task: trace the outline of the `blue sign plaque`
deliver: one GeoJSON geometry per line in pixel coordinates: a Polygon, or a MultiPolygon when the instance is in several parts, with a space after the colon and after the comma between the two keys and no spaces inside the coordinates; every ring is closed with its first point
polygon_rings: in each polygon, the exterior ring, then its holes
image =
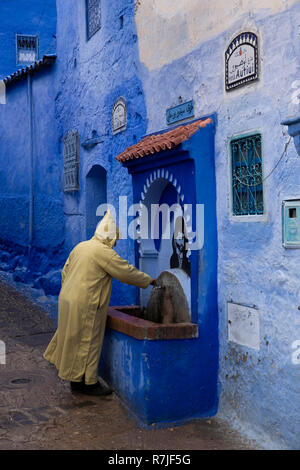
{"type": "Polygon", "coordinates": [[[194,105],[193,100],[180,104],[174,107],[167,109],[166,114],[166,121],[168,125],[172,124],[177,122],[194,116],[194,105]]]}

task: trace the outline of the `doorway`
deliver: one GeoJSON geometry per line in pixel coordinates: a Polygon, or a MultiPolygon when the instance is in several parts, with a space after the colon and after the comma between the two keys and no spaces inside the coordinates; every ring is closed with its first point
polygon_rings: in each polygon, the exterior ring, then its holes
{"type": "Polygon", "coordinates": [[[97,225],[100,220],[100,216],[96,216],[96,212],[99,205],[107,203],[107,172],[102,166],[98,165],[94,165],[87,174],[86,179],[86,236],[89,240],[94,234],[97,225]]]}

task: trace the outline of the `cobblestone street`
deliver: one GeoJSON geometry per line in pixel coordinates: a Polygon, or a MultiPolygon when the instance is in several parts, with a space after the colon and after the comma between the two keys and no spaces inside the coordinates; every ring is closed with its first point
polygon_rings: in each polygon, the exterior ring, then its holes
{"type": "Polygon", "coordinates": [[[107,449],[118,450],[129,449],[133,450],[152,449],[160,450],[167,449],[173,450],[200,449],[255,449],[254,445],[241,439],[237,434],[217,419],[204,420],[173,428],[163,429],[142,429],[129,415],[116,395],[100,398],[75,395],[70,394],[69,383],[57,378],[56,370],[42,358],[42,354],[55,329],[55,324],[42,309],[5,282],[0,281],[0,339],[6,343],[6,365],[0,365],[0,449],[107,449]]]}

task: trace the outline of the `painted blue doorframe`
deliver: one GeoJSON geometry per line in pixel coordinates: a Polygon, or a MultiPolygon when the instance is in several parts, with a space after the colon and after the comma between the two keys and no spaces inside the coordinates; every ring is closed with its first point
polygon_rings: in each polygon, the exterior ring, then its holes
{"type": "MultiPolygon", "coordinates": [[[[156,170],[160,175],[163,169],[171,173],[176,180],[177,188],[180,181],[180,194],[184,194],[184,202],[192,204],[204,204],[204,220],[205,226],[204,247],[199,251],[192,251],[191,258],[192,304],[192,322],[198,324],[199,338],[156,340],[138,340],[130,336],[108,328],[106,332],[100,370],[133,412],[144,424],[181,422],[191,419],[212,416],[218,411],[218,356],[219,352],[218,339],[217,276],[217,236],[214,144],[215,124],[213,119],[213,123],[198,131],[187,141],[169,151],[162,152],[139,159],[127,161],[125,165],[132,176],[134,202],[138,204],[146,188],[145,182],[156,170]]],[[[136,246],[136,260],[137,266],[139,261],[139,250],[136,246]]]]}

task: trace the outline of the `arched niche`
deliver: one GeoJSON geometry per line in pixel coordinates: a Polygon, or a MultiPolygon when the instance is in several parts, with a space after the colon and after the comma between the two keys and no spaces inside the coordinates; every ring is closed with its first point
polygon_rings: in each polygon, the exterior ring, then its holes
{"type": "MultiPolygon", "coordinates": [[[[163,169],[161,169],[152,173],[145,182],[144,189],[140,199],[141,211],[142,211],[144,206],[147,210],[146,214],[148,218],[148,238],[142,236],[138,239],[139,247],[139,268],[156,279],[162,271],[175,269],[177,273],[183,266],[176,265],[172,266],[172,260],[175,254],[174,235],[174,230],[178,224],[176,224],[179,214],[170,211],[169,218],[170,228],[162,226],[163,219],[160,212],[153,217],[155,211],[151,212],[151,206],[156,205],[160,206],[164,204],[170,207],[175,204],[183,208],[184,196],[181,191],[181,187],[177,179],[175,179],[171,173],[163,169]],[[160,238],[154,239],[151,235],[151,228],[155,227],[160,238]],[[166,234],[163,236],[164,230],[166,234]]],[[[140,290],[140,299],[141,307],[145,307],[148,301],[151,290],[151,288],[140,290]]],[[[188,302],[191,306],[190,289],[190,277],[186,270],[180,278],[185,278],[185,290],[187,292],[188,302]],[[187,284],[189,289],[186,289],[187,284]]],[[[139,219],[141,225],[144,217],[142,212],[139,219]]],[[[185,230],[190,230],[186,226],[185,230]]]]}

